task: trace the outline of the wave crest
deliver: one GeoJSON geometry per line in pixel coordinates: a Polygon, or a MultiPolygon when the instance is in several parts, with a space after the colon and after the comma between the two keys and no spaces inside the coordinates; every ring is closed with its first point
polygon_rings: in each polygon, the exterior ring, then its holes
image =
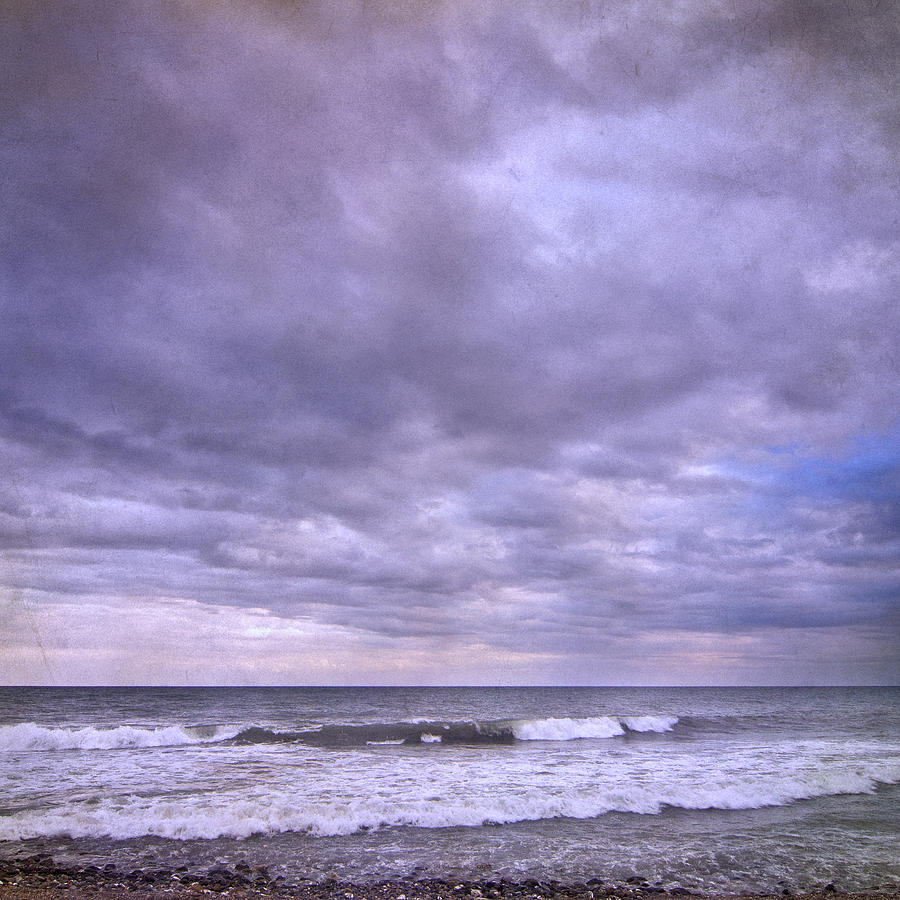
{"type": "Polygon", "coordinates": [[[23,723],[15,725],[0,726],[0,751],[94,750],[101,750],[188,745],[219,742],[235,735],[236,729],[219,726],[171,726],[148,728],[127,725],[109,728],[89,726],[78,728],[54,728],[31,723],[23,723]]]}
{"type": "Polygon", "coordinates": [[[629,732],[649,732],[660,733],[671,731],[678,722],[678,718],[673,716],[645,716],[619,717],[610,716],[579,718],[546,718],[527,720],[518,720],[510,724],[516,740],[564,741],[591,738],[608,738],[621,736],[629,732]]]}
{"type": "Polygon", "coordinates": [[[566,741],[580,739],[606,739],[632,733],[659,733],[671,731],[679,721],[677,717],[643,715],[573,718],[539,718],[476,722],[430,722],[423,720],[362,725],[326,725],[295,731],[278,731],[255,725],[242,727],[177,725],[150,727],[124,725],[116,727],[50,727],[34,723],[0,726],[0,751],[103,750],[192,745],[232,741],[237,744],[267,744],[300,743],[312,746],[338,748],[343,747],[439,743],[446,744],[511,743],[517,741],[566,741]]]}

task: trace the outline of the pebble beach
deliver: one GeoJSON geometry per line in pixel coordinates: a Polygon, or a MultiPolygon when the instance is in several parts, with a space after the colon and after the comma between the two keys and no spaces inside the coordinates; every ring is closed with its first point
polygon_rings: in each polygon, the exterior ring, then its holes
{"type": "Polygon", "coordinates": [[[34,856],[0,861],[0,898],[18,898],[36,900],[66,897],[90,897],[102,900],[170,898],[174,899],[218,895],[234,898],[296,898],[300,900],[599,900],[606,897],[628,900],[665,896],[694,897],[719,900],[729,897],[827,898],[831,900],[893,900],[900,897],[900,892],[891,888],[866,892],[844,892],[832,883],[825,884],[819,891],[794,893],[787,886],[778,894],[700,894],[681,887],[666,889],[635,876],[624,883],[608,883],[600,879],[570,883],[529,879],[518,882],[501,879],[450,881],[441,879],[384,881],[361,884],[342,882],[324,875],[321,881],[293,884],[280,877],[272,878],[266,866],[245,863],[203,871],[152,869],[121,871],[113,864],[75,868],[57,865],[51,857],[34,856]]]}

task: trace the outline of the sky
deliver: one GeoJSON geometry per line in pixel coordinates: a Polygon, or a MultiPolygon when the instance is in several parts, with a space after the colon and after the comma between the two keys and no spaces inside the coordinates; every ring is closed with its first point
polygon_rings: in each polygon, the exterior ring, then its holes
{"type": "Polygon", "coordinates": [[[10,684],[869,684],[900,683],[900,251],[898,172],[900,9],[881,0],[449,2],[18,0],[0,10],[0,134],[0,680],[10,684]]]}

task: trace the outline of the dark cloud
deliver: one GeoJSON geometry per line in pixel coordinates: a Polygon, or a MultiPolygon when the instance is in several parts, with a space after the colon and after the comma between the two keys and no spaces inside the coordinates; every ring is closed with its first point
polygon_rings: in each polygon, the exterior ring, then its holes
{"type": "MultiPolygon", "coordinates": [[[[0,50],[7,214],[0,233],[0,454],[0,582],[51,625],[111,615],[125,603],[146,627],[217,619],[216,639],[246,649],[240,630],[271,620],[279,680],[334,679],[300,650],[320,638],[343,651],[344,678],[435,678],[451,656],[472,680],[498,672],[478,659],[504,660],[514,680],[698,680],[897,679],[897,355],[896,68],[890,64],[900,21],[883,3],[730,6],[437,4],[424,8],[258,3],[80,8],[62,3],[6,10],[0,50]],[[840,656],[824,669],[815,641],[840,656]]],[[[12,630],[8,653],[27,655],[27,631],[12,630]]],[[[17,678],[49,677],[25,661],[17,678]]]]}

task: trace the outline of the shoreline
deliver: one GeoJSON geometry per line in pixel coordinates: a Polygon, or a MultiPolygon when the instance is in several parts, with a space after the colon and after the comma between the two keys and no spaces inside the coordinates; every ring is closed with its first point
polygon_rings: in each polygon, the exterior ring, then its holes
{"type": "Polygon", "coordinates": [[[786,887],[780,893],[728,892],[704,893],[677,886],[667,888],[633,877],[622,883],[593,879],[581,882],[491,880],[488,876],[476,880],[406,879],[353,883],[329,878],[316,882],[290,883],[282,877],[271,877],[268,867],[239,863],[232,868],[220,867],[204,871],[190,871],[186,866],[178,869],[135,869],[125,872],[110,864],[103,866],[69,867],[57,865],[50,856],[34,856],[0,861],[0,900],[57,900],[64,897],[90,896],[96,900],[177,900],[217,895],[242,900],[253,898],[295,898],[299,900],[607,900],[660,900],[664,897],[695,897],[704,900],[727,900],[740,897],[816,900],[900,900],[900,888],[892,887],[862,891],[844,891],[830,883],[817,890],[793,891],[786,887]]]}

